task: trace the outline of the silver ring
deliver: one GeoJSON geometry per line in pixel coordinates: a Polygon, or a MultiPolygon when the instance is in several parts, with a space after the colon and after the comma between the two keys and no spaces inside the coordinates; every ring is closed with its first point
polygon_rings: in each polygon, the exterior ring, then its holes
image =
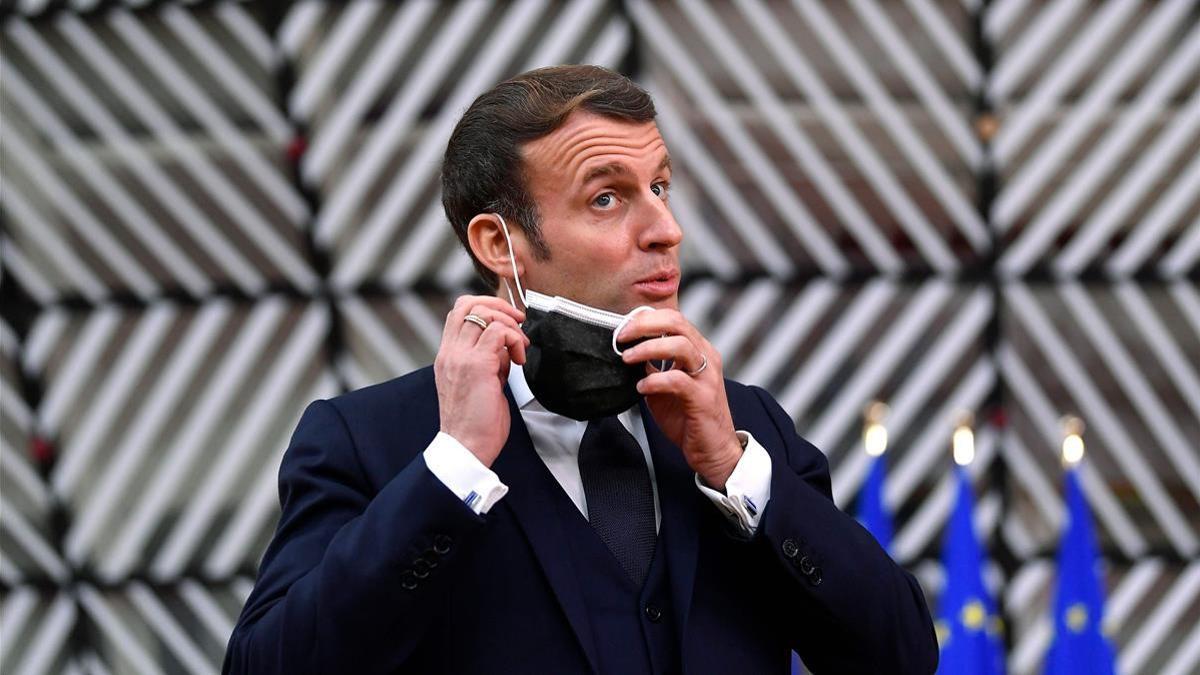
{"type": "Polygon", "coordinates": [[[486,320],[479,316],[474,314],[469,314],[464,317],[464,321],[473,323],[477,325],[482,329],[486,330],[488,323],[486,320]]]}
{"type": "Polygon", "coordinates": [[[687,374],[694,377],[700,374],[707,367],[708,363],[707,357],[702,352],[702,363],[700,367],[694,371],[687,374]]]}

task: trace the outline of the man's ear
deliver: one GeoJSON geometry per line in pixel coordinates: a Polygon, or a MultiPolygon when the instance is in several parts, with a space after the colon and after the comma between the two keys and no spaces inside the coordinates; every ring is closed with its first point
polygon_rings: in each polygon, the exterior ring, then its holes
{"type": "MultiPolygon", "coordinates": [[[[467,239],[473,253],[481,263],[501,279],[512,279],[512,264],[510,260],[510,250],[499,217],[493,213],[483,213],[475,216],[467,225],[467,239]]],[[[525,270],[521,260],[526,242],[523,231],[518,227],[510,225],[508,230],[512,240],[512,250],[517,259],[517,270],[523,279],[525,270]]]]}

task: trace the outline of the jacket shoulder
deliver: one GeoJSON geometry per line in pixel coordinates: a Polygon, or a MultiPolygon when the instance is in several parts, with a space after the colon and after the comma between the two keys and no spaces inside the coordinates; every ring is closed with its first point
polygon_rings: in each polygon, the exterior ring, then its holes
{"type": "Polygon", "coordinates": [[[823,454],[808,441],[799,435],[795,422],[770,392],[756,385],[747,385],[733,380],[725,379],[727,397],[736,427],[753,432],[759,441],[770,438],[778,441],[783,445],[798,441],[805,449],[817,454],[823,454]]]}
{"type": "Polygon", "coordinates": [[[437,393],[432,366],[427,366],[399,377],[342,394],[327,400],[341,418],[352,443],[369,475],[378,472],[389,475],[405,465],[433,439],[440,427],[440,420],[437,393]]]}
{"type": "Polygon", "coordinates": [[[726,396],[730,404],[731,410],[737,410],[744,411],[748,408],[757,411],[764,411],[763,396],[774,404],[774,398],[765,390],[760,387],[746,384],[726,378],[725,383],[726,396]]]}
{"type": "Polygon", "coordinates": [[[397,403],[407,405],[417,400],[433,398],[436,409],[436,388],[432,366],[427,366],[401,376],[344,393],[329,399],[343,416],[366,412],[382,408],[392,411],[397,403]]]}

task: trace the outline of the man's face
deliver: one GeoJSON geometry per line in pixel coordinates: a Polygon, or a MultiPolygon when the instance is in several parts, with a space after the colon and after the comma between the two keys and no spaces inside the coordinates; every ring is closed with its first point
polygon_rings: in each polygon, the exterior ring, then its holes
{"type": "Polygon", "coordinates": [[[679,277],[678,250],[683,235],[669,208],[667,196],[671,169],[666,147],[654,122],[628,123],[577,110],[557,130],[522,147],[528,186],[541,214],[543,236],[551,254],[547,261],[524,256],[523,286],[545,294],[561,296],[622,314],[639,305],[677,309],[679,277]]]}

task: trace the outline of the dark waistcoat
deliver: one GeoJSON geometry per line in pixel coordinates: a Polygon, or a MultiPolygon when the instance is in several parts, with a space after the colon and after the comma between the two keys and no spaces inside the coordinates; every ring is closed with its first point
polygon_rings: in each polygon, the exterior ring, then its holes
{"type": "Polygon", "coordinates": [[[673,614],[663,542],[663,530],[659,534],[652,563],[643,586],[637,587],[574,504],[559,486],[555,485],[555,510],[565,534],[564,544],[576,573],[590,620],[601,674],[671,674],[680,672],[680,651],[676,620],[673,614]]]}

